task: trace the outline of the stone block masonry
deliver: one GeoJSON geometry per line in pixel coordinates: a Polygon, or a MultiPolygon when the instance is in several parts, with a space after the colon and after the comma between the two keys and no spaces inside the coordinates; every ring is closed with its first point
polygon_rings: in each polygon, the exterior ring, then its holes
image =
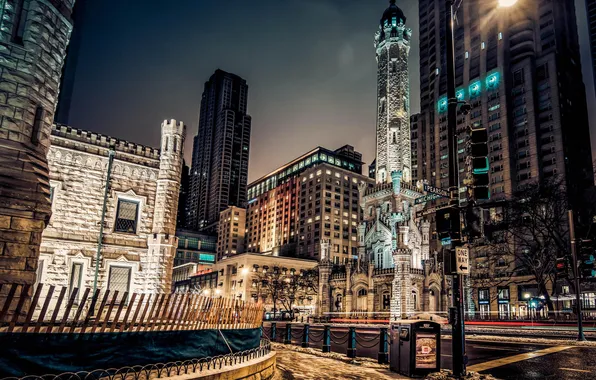
{"type": "Polygon", "coordinates": [[[52,216],[43,234],[38,282],[52,285],[74,287],[93,287],[104,191],[107,182],[109,188],[98,273],[98,288],[139,293],[166,292],[170,291],[173,260],[178,243],[175,234],[185,132],[185,124],[172,120],[161,123],[161,149],[155,149],[82,130],[59,125],[52,130],[52,144],[48,155],[52,201],[52,216]],[[116,152],[108,182],[108,153],[111,148],[116,152]]]}
{"type": "MultiPolygon", "coordinates": [[[[0,0],[0,284],[34,284],[42,232],[51,215],[47,155],[50,144],[50,135],[60,82],[62,68],[72,28],[71,15],[75,0],[0,0]]],[[[0,298],[4,297],[9,287],[5,285],[0,293],[0,298]]]]}

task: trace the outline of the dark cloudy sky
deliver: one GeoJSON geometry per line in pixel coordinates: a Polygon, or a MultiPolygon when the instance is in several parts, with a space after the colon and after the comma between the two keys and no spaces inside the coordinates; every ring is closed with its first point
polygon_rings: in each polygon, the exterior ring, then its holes
{"type": "MultiPolygon", "coordinates": [[[[73,126],[148,145],[158,146],[160,122],[174,117],[187,123],[186,158],[190,161],[192,138],[197,132],[199,104],[204,83],[217,67],[238,74],[247,80],[249,87],[248,110],[253,119],[252,128],[249,180],[253,180],[318,145],[334,149],[344,144],[351,144],[364,154],[367,164],[374,159],[376,91],[376,67],[373,39],[380,17],[388,4],[386,0],[103,0],[85,0],[90,2],[87,8],[70,121],[73,126]]],[[[413,30],[410,71],[412,113],[419,110],[418,33],[417,0],[397,0],[408,19],[407,23],[413,30]]],[[[580,19],[585,20],[584,0],[575,0],[580,6],[580,19]]],[[[593,96],[592,77],[586,80],[593,96]]],[[[585,29],[585,21],[579,28],[585,29]]]]}

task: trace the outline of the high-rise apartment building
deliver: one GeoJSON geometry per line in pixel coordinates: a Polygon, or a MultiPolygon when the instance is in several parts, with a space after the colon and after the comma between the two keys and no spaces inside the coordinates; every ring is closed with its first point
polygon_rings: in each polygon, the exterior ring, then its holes
{"type": "MultiPolygon", "coordinates": [[[[471,105],[470,114],[457,114],[458,149],[460,168],[460,183],[464,185],[466,178],[466,141],[468,128],[486,127],[489,135],[490,181],[491,200],[498,200],[530,183],[558,175],[566,180],[571,202],[578,198],[572,195],[593,183],[590,143],[584,87],[582,81],[574,0],[519,0],[514,8],[499,8],[497,0],[466,0],[458,9],[455,27],[455,57],[456,93],[458,100],[465,101],[471,105]]],[[[421,115],[412,118],[412,144],[415,179],[426,179],[430,184],[444,188],[448,188],[447,115],[445,47],[445,0],[419,0],[420,42],[421,115]]]]}
{"type": "Polygon", "coordinates": [[[242,253],[244,252],[244,245],[246,226],[246,209],[233,206],[230,207],[221,212],[218,227],[217,258],[219,262],[222,258],[242,253]]]}
{"type": "Polygon", "coordinates": [[[595,88],[596,88],[596,0],[585,0],[586,4],[587,20],[588,30],[590,39],[591,57],[591,62],[595,88]]]}
{"type": "Polygon", "coordinates": [[[191,173],[191,183],[188,204],[187,227],[192,229],[207,230],[215,230],[221,212],[229,206],[246,207],[246,200],[251,124],[251,118],[247,113],[248,87],[245,80],[235,75],[218,69],[205,84],[201,102],[198,133],[194,139],[191,173]]]}
{"type": "Polygon", "coordinates": [[[274,255],[319,258],[321,240],[330,240],[331,259],[338,263],[343,262],[357,254],[357,227],[361,220],[361,216],[358,204],[359,198],[359,186],[373,184],[373,180],[362,174],[362,156],[349,145],[333,151],[319,147],[299,157],[249,185],[249,201],[246,220],[247,229],[245,243],[247,252],[270,253],[274,255]]]}
{"type": "Polygon", "coordinates": [[[70,42],[67,49],[67,54],[63,69],[63,73],[62,78],[56,111],[54,117],[54,121],[59,124],[70,125],[70,113],[72,104],[75,79],[77,71],[79,57],[83,36],[83,29],[86,25],[84,19],[87,15],[88,4],[93,0],[77,0],[73,10],[72,17],[74,24],[70,42]]]}
{"type": "Polygon", "coordinates": [[[416,180],[420,179],[419,172],[421,168],[418,163],[418,144],[422,142],[419,140],[418,132],[419,120],[421,115],[418,113],[410,116],[411,150],[412,179],[416,180]]]}

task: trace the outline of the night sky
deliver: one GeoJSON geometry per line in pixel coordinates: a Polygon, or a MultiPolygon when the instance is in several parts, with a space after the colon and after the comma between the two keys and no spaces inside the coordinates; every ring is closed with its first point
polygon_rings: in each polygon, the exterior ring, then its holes
{"type": "MultiPolygon", "coordinates": [[[[140,0],[88,0],[69,125],[152,146],[159,146],[159,126],[162,120],[174,118],[187,124],[186,159],[190,162],[193,138],[197,131],[199,105],[204,83],[217,68],[237,74],[246,79],[249,86],[248,112],[252,117],[252,126],[249,182],[319,145],[333,149],[349,143],[363,153],[365,162],[369,163],[374,159],[376,92],[376,67],[373,38],[388,0],[176,0],[172,1],[140,0]]],[[[414,30],[410,60],[411,112],[419,111],[418,9],[417,0],[397,0],[408,19],[406,24],[414,30]]],[[[588,54],[589,46],[583,43],[584,81],[589,89],[589,107],[594,111],[593,87],[588,54]]],[[[580,40],[586,32],[584,0],[576,0],[580,22],[580,40]]]]}

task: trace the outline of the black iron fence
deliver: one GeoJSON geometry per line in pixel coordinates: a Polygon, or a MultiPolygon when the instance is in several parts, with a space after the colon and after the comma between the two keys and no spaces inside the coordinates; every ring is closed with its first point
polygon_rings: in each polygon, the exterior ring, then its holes
{"type": "Polygon", "coordinates": [[[141,366],[136,366],[124,367],[117,369],[99,369],[91,371],[70,372],[64,373],[58,375],[50,374],[40,376],[8,377],[1,380],[117,380],[151,380],[149,379],[195,374],[212,370],[221,370],[227,367],[233,367],[251,360],[264,357],[272,351],[269,339],[262,339],[259,347],[252,349],[225,355],[165,363],[158,363],[141,366]]]}
{"type": "Polygon", "coordinates": [[[323,325],[312,325],[308,323],[294,323],[272,322],[263,324],[263,335],[274,342],[296,345],[306,348],[317,348],[325,352],[345,353],[348,358],[367,357],[375,359],[381,364],[388,364],[389,350],[388,327],[339,326],[323,325]]]}

